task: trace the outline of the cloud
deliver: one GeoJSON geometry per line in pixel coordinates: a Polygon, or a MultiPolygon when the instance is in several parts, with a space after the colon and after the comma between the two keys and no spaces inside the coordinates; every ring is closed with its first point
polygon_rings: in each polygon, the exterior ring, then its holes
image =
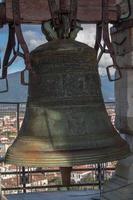
{"type": "MultiPolygon", "coordinates": [[[[41,26],[39,25],[23,25],[21,26],[22,28],[23,34],[27,44],[30,51],[32,50],[43,43],[47,42],[46,41],[45,37],[41,32],[41,26]]],[[[0,37],[4,35],[5,45],[0,45],[0,51],[2,51],[2,53],[5,51],[7,39],[8,39],[8,26],[6,25],[1,29],[0,30],[0,37]]]]}
{"type": "MultiPolygon", "coordinates": [[[[108,68],[108,66],[113,64],[112,60],[109,54],[103,54],[103,55],[99,63],[99,71],[100,75],[104,75],[102,76],[107,75],[106,68],[107,66],[108,68]]],[[[110,71],[111,75],[114,75],[115,71],[111,69],[110,71]]]]}
{"type": "Polygon", "coordinates": [[[8,25],[4,25],[1,29],[0,27],[0,34],[1,34],[3,33],[8,34],[8,25]]]}
{"type": "Polygon", "coordinates": [[[34,49],[38,46],[46,42],[46,41],[45,37],[41,34],[40,35],[39,31],[35,31],[27,30],[23,32],[24,36],[25,39],[27,44],[30,51],[34,49]]]}
{"type": "MultiPolygon", "coordinates": [[[[28,26],[27,25],[23,27],[23,30],[24,36],[30,50],[32,50],[43,43],[47,42],[46,41],[46,40],[42,33],[41,34],[40,26],[36,25],[28,26]]],[[[94,48],[96,36],[96,25],[92,24],[84,24],[83,26],[82,24],[83,31],[80,31],[77,36],[76,40],[84,43],[94,48]]],[[[99,73],[102,75],[106,75],[106,67],[111,64],[112,64],[112,61],[110,55],[104,54],[99,64],[99,73]]],[[[114,73],[113,71],[112,73],[114,73]]]]}
{"type": "Polygon", "coordinates": [[[96,26],[94,24],[90,24],[88,25],[82,25],[83,30],[78,33],[76,40],[84,43],[90,46],[94,47],[96,34],[96,26]]]}
{"type": "MultiPolygon", "coordinates": [[[[40,26],[36,25],[29,26],[25,25],[24,27],[23,25],[23,30],[24,36],[30,50],[32,50],[43,43],[47,42],[46,41],[46,40],[42,33],[41,34],[40,26]]],[[[96,25],[94,24],[83,24],[82,26],[83,30],[78,33],[76,40],[84,43],[92,47],[94,47],[95,43],[96,33],[96,25]]],[[[99,64],[99,73],[102,75],[106,75],[106,67],[112,63],[111,59],[109,55],[104,54],[99,64]]]]}
{"type": "Polygon", "coordinates": [[[5,51],[5,47],[4,46],[0,46],[0,54],[4,52],[5,51]]]}
{"type": "MultiPolygon", "coordinates": [[[[46,38],[45,37],[42,33],[41,30],[41,26],[39,25],[22,25],[23,34],[29,49],[31,51],[37,47],[38,46],[46,42],[46,38]]],[[[76,40],[87,44],[88,45],[92,47],[94,47],[96,35],[96,25],[94,24],[84,24],[83,26],[82,24],[83,30],[84,31],[80,31],[77,36],[76,40]]],[[[111,55],[104,54],[99,64],[99,73],[102,75],[107,75],[106,71],[106,67],[111,64],[112,64],[112,60],[110,56],[111,55]]],[[[8,27],[6,26],[4,26],[1,30],[0,28],[0,33],[4,34],[7,36],[8,31],[8,27]]],[[[0,47],[0,50],[2,53],[3,54],[6,45],[0,47]]],[[[114,71],[111,71],[112,74],[114,74],[114,71]]],[[[18,62],[19,64],[19,61],[18,62]]]]}
{"type": "MultiPolygon", "coordinates": [[[[96,38],[96,26],[93,24],[85,24],[87,25],[82,25],[83,29],[84,30],[79,32],[77,37],[76,40],[84,43],[92,47],[94,47],[96,38]]],[[[108,66],[112,64],[112,60],[109,54],[103,54],[103,55],[99,63],[99,71],[100,75],[107,75],[106,68],[108,66]]],[[[114,74],[114,70],[112,70],[111,72],[112,76],[114,74]]]]}

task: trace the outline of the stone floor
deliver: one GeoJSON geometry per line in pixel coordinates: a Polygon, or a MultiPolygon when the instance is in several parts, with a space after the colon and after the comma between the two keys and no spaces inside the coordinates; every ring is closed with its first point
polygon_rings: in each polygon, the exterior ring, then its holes
{"type": "Polygon", "coordinates": [[[99,197],[99,192],[97,191],[92,190],[89,190],[85,191],[71,191],[63,192],[65,191],[61,192],[63,191],[57,192],[42,192],[34,193],[20,194],[16,194],[7,196],[7,199],[10,200],[97,200],[101,199],[99,197]]]}

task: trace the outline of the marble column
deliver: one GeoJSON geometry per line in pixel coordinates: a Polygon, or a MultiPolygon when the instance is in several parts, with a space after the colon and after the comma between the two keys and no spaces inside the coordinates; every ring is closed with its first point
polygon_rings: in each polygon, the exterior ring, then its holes
{"type": "MultiPolygon", "coordinates": [[[[115,83],[116,110],[116,128],[122,133],[124,137],[127,141],[130,146],[132,153],[132,155],[127,158],[122,160],[118,162],[116,169],[115,174],[110,181],[104,184],[104,188],[101,200],[133,200],[133,27],[130,27],[125,29],[121,29],[121,25],[119,28],[116,32],[112,34],[112,40],[114,45],[116,57],[117,57],[117,62],[121,69],[122,75],[122,79],[116,82],[115,83]]],[[[127,21],[129,20],[133,20],[133,2],[132,0],[130,1],[131,5],[131,11],[132,11],[131,15],[127,21]]],[[[123,12],[127,12],[125,10],[124,4],[128,2],[126,0],[122,0],[120,1],[119,1],[123,7],[123,12]]]]}

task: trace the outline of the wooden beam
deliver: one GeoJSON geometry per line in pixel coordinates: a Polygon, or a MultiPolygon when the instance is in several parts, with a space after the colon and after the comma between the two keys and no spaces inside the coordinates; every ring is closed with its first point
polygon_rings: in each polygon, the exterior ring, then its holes
{"type": "MultiPolygon", "coordinates": [[[[28,0],[30,1],[24,0],[20,0],[20,9],[21,19],[21,23],[28,23],[39,24],[50,19],[51,17],[49,10],[48,4],[48,0],[28,0]]],[[[85,23],[97,23],[101,21],[102,19],[102,0],[78,0],[78,8],[77,19],[85,23]]],[[[109,20],[110,22],[114,22],[118,20],[118,11],[116,5],[115,6],[116,0],[109,0],[108,13],[109,20]]],[[[6,18],[7,22],[9,22],[13,21],[12,4],[12,0],[6,0],[6,4],[5,2],[6,8],[6,18]]]]}
{"type": "MultiPolygon", "coordinates": [[[[20,0],[20,12],[22,23],[41,23],[42,21],[46,21],[50,19],[51,17],[49,10],[48,1],[46,0],[27,0],[20,0]]],[[[6,0],[6,15],[7,21],[11,21],[13,20],[12,5],[12,0],[6,0]]]]}
{"type": "Polygon", "coordinates": [[[2,3],[0,5],[0,29],[3,25],[4,24],[6,23],[6,12],[5,5],[6,4],[2,3]]]}
{"type": "MultiPolygon", "coordinates": [[[[78,19],[84,22],[88,22],[93,23],[98,22],[102,20],[102,0],[79,0],[78,7],[78,14],[77,12],[78,19]]],[[[118,11],[115,4],[117,2],[114,0],[109,0],[108,12],[109,21],[111,22],[112,21],[117,21],[118,19],[118,11]]]]}

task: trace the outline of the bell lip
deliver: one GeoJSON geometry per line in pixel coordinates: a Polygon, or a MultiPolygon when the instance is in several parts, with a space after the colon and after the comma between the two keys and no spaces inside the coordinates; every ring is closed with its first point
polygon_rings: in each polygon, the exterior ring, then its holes
{"type": "Polygon", "coordinates": [[[37,143],[37,138],[27,137],[29,136],[23,136],[22,138],[20,135],[8,149],[5,158],[5,162],[8,163],[12,163],[21,166],[28,166],[43,167],[41,166],[48,167],[58,167],[62,167],[91,164],[102,163],[119,160],[123,159],[129,156],[130,156],[131,152],[130,148],[127,142],[121,138],[116,142],[112,144],[112,143],[105,146],[96,146],[88,148],[82,149],[61,150],[53,148],[48,148],[50,149],[46,150],[45,144],[42,139],[39,138],[37,143]]]}
{"type": "MultiPolygon", "coordinates": [[[[52,158],[51,159],[49,153],[47,156],[45,152],[43,152],[41,156],[42,157],[37,158],[38,151],[36,154],[34,152],[34,158],[33,156],[33,152],[32,155],[33,159],[24,157],[25,156],[24,153],[20,152],[18,153],[17,151],[11,152],[9,148],[5,157],[5,163],[9,164],[13,164],[18,166],[35,167],[67,167],[83,165],[94,164],[102,163],[111,162],[124,159],[131,155],[132,154],[128,145],[125,145],[125,148],[120,148],[116,147],[113,152],[111,152],[110,156],[104,153],[108,151],[106,150],[104,149],[102,153],[99,151],[98,152],[94,154],[94,150],[92,150],[93,154],[89,156],[90,150],[86,151],[86,154],[82,155],[82,153],[79,157],[79,154],[71,155],[71,154],[66,157],[63,154],[63,156],[58,155],[56,154],[52,156],[52,158]],[[45,153],[45,158],[44,156],[45,153]]],[[[27,153],[26,151],[26,155],[27,157],[27,153]]],[[[108,150],[109,153],[109,148],[108,150]]],[[[97,148],[96,151],[97,152],[97,148]]]]}

